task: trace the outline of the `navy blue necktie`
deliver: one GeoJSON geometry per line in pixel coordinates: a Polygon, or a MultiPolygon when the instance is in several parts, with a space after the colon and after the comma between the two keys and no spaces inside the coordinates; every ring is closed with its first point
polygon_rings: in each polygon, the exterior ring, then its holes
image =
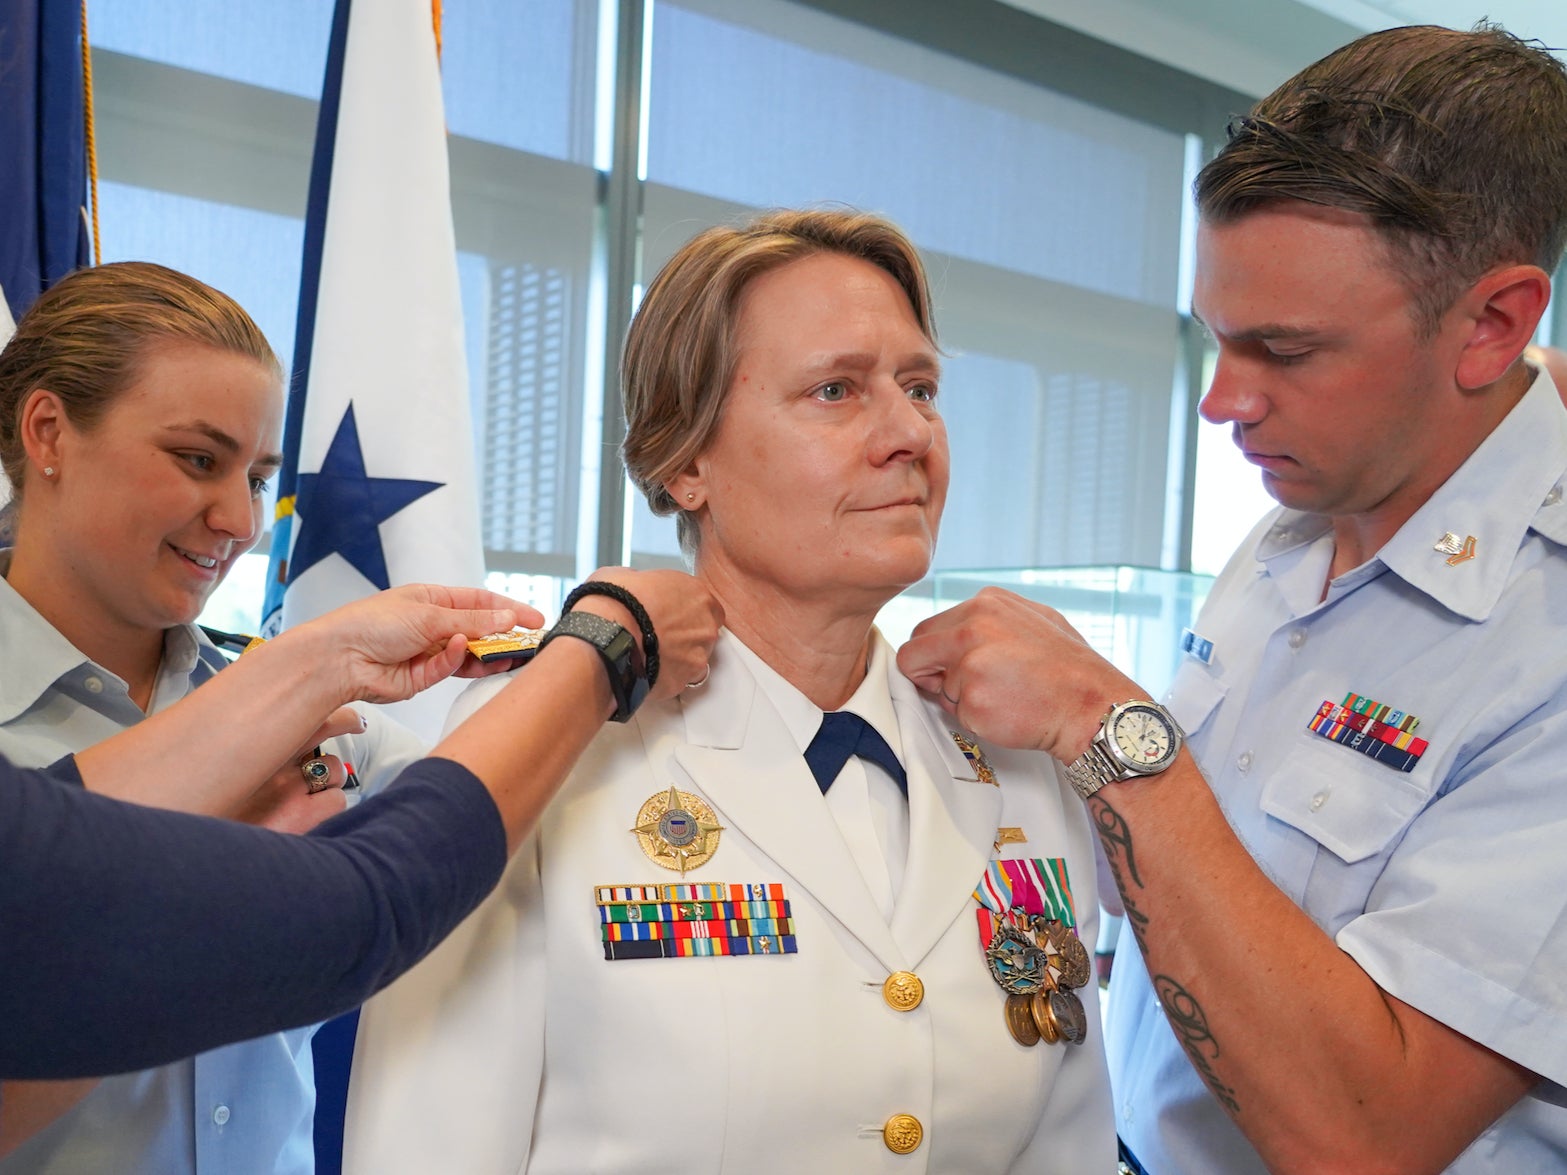
{"type": "Polygon", "coordinates": [[[852,754],[881,766],[897,784],[901,792],[907,797],[907,779],[905,770],[882,736],[863,718],[851,711],[824,712],[821,728],[805,752],[805,758],[823,794],[828,791],[852,754]]]}

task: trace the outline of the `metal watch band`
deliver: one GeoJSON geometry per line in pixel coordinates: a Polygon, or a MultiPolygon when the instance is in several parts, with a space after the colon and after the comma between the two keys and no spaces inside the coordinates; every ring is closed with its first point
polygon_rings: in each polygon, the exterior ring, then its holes
{"type": "Polygon", "coordinates": [[[647,678],[636,671],[633,658],[635,639],[624,627],[593,613],[568,611],[562,614],[556,624],[539,644],[540,653],[556,636],[571,636],[585,641],[595,648],[603,661],[616,708],[610,720],[621,723],[627,722],[648,694],[647,678]]]}
{"type": "Polygon", "coordinates": [[[1088,799],[1105,786],[1122,778],[1119,766],[1102,746],[1096,733],[1095,740],[1086,752],[1066,768],[1068,781],[1083,799],[1088,799]]]}
{"type": "Polygon", "coordinates": [[[1184,733],[1168,710],[1157,703],[1142,698],[1112,705],[1102,720],[1087,751],[1066,768],[1067,780],[1085,800],[1110,783],[1158,775],[1172,765],[1184,742],[1184,733]],[[1115,728],[1130,715],[1140,711],[1153,714],[1168,736],[1168,743],[1155,759],[1145,761],[1123,758],[1112,745],[1115,728]]]}

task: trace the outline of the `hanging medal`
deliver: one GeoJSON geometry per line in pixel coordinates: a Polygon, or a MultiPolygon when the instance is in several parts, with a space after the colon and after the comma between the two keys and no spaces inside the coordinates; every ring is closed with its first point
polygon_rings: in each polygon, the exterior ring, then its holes
{"type": "Polygon", "coordinates": [[[1075,990],[1087,983],[1092,974],[1092,962],[1075,929],[1075,914],[1064,859],[1017,859],[1006,862],[1005,867],[1018,878],[1016,888],[1026,891],[1025,904],[1036,943],[1046,954],[1047,984],[1031,998],[1031,1009],[1043,1038],[1051,1042],[1058,1038],[1070,1044],[1082,1044],[1087,1035],[1087,1014],[1075,990]]]}
{"type": "Polygon", "coordinates": [[[976,912],[982,950],[991,976],[1006,995],[1005,1023],[1017,1043],[1029,1048],[1040,1040],[1081,1044],[1087,1035],[1087,1014],[1074,989],[1083,986],[1093,974],[1091,960],[1076,933],[1070,886],[1064,860],[1018,859],[991,861],[974,894],[980,905],[976,912]]]}
{"type": "Polygon", "coordinates": [[[1004,1020],[1009,1032],[1019,1044],[1029,1048],[1038,1043],[1041,1036],[1029,1002],[1043,983],[1045,957],[1029,933],[1027,922],[1012,907],[1013,888],[1011,879],[998,862],[991,862],[974,894],[981,904],[977,912],[980,941],[987,967],[993,979],[1006,995],[1004,1020]]]}

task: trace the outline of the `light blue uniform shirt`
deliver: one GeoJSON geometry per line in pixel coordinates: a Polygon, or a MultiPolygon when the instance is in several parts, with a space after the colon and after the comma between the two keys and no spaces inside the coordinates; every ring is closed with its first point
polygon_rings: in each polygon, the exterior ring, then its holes
{"type": "MultiPolygon", "coordinates": [[[[105,1079],[76,1107],[0,1163],[0,1175],[307,1175],[314,1170],[312,1130],[315,1097],[310,1040],[314,1028],[303,1028],[208,1052],[161,1068],[105,1079]]],[[[20,766],[42,766],[121,732],[144,716],[121,679],[87,659],[0,578],[0,752],[20,766]]],[[[370,710],[366,734],[334,740],[370,791],[424,753],[414,735],[370,710]]],[[[224,660],[194,625],[167,630],[163,658],[150,711],[170,705],[212,676],[224,660]]],[[[171,763],[171,770],[214,770],[220,767],[194,759],[171,763]]],[[[9,568],[9,552],[0,552],[0,575],[9,568]]]]}
{"type": "MultiPolygon", "coordinates": [[[[1567,1163],[1567,856],[1561,842],[1567,811],[1567,416],[1548,378],[1540,374],[1525,397],[1470,458],[1369,562],[1333,580],[1321,599],[1334,547],[1327,519],[1280,509],[1263,521],[1222,573],[1202,614],[1197,633],[1213,642],[1212,664],[1187,659],[1166,698],[1237,835],[1271,878],[1387,992],[1543,1077],[1539,1085],[1474,1142],[1448,1170],[1462,1174],[1562,1170],[1567,1163]],[[1307,729],[1319,706],[1351,691],[1415,715],[1428,748],[1407,774],[1307,729]],[[1475,539],[1473,558],[1454,563],[1434,546],[1447,534],[1475,539]]],[[[1167,1025],[1132,935],[1123,929],[1112,982],[1107,1039],[1120,1133],[1152,1175],[1264,1171],[1260,1159],[1203,1084],[1167,1025]]]]}

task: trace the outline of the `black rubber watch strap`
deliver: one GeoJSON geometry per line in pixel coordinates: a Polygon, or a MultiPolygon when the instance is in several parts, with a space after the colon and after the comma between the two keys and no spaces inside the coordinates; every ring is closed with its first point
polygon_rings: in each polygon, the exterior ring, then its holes
{"type": "Polygon", "coordinates": [[[589,595],[601,595],[614,600],[623,605],[632,615],[640,629],[644,662],[644,675],[649,689],[656,685],[658,679],[660,664],[657,636],[650,617],[645,609],[632,593],[622,586],[605,581],[590,581],[581,584],[570,592],[563,603],[563,612],[569,612],[578,601],[589,595]]]}
{"type": "Polygon", "coordinates": [[[616,708],[610,720],[623,723],[628,720],[646,697],[649,689],[646,678],[636,671],[633,657],[635,642],[631,634],[621,625],[592,613],[567,611],[563,613],[555,625],[539,644],[540,653],[558,636],[571,636],[587,642],[597,650],[605,667],[616,708]]]}

